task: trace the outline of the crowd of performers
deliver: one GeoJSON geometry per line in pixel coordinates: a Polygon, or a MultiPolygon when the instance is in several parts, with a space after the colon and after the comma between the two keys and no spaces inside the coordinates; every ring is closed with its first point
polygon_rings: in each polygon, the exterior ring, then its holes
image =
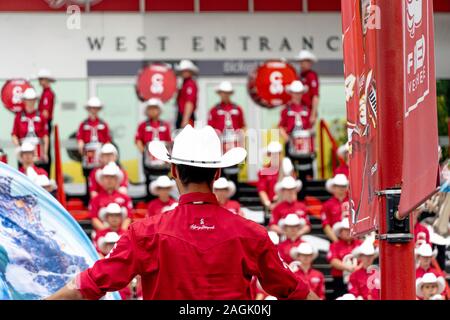
{"type": "MultiPolygon", "coordinates": [[[[277,141],[271,141],[265,149],[269,162],[261,168],[258,174],[257,188],[261,204],[264,208],[269,235],[278,248],[280,256],[298,276],[307,281],[318,296],[325,300],[326,289],[333,289],[332,299],[379,299],[379,276],[377,266],[377,242],[372,234],[361,240],[350,237],[348,191],[349,164],[344,163],[335,170],[333,178],[328,180],[326,187],[331,196],[322,206],[321,213],[322,228],[329,245],[323,253],[331,267],[332,281],[326,284],[325,275],[314,267],[314,262],[320,251],[311,235],[310,211],[303,201],[305,186],[313,177],[314,144],[312,132],[315,126],[319,101],[319,82],[317,74],[312,68],[317,59],[311,52],[301,51],[298,58],[301,70],[299,78],[287,87],[292,100],[282,108],[279,127],[285,145],[277,141]]],[[[119,164],[119,153],[113,142],[108,123],[99,116],[104,104],[98,97],[91,97],[86,104],[87,118],[79,125],[76,137],[86,183],[88,206],[93,228],[92,240],[101,257],[107,256],[112,247],[134,219],[133,201],[128,194],[129,179],[126,172],[119,164]]],[[[145,102],[146,119],[136,127],[135,144],[142,156],[143,171],[145,175],[148,204],[147,216],[168,212],[177,206],[177,192],[174,181],[169,177],[169,167],[156,159],[148,152],[147,144],[155,140],[166,142],[169,148],[173,137],[173,130],[194,123],[197,104],[198,89],[195,78],[199,71],[192,61],[182,60],[176,68],[183,81],[177,96],[177,117],[174,125],[160,119],[163,104],[161,100],[153,98],[145,102]]],[[[12,139],[19,151],[19,170],[51,193],[56,189],[55,183],[49,179],[50,157],[50,136],[55,98],[51,85],[54,80],[49,71],[43,70],[39,73],[39,82],[43,89],[40,99],[32,87],[23,93],[24,110],[16,115],[12,131],[12,139]]],[[[424,212],[430,211],[425,207],[414,212],[416,245],[417,277],[417,299],[446,299],[445,277],[438,264],[432,263],[437,252],[430,240],[430,229],[416,219],[424,212]]],[[[209,110],[208,122],[221,136],[225,149],[236,144],[246,127],[243,109],[232,101],[233,84],[224,80],[216,89],[221,101],[209,110]]],[[[220,204],[234,214],[245,216],[240,204],[235,198],[238,168],[233,167],[223,171],[223,176],[214,182],[213,190],[220,204]]],[[[120,293],[126,299],[140,297],[139,278],[135,280],[120,293]]],[[[255,299],[272,299],[254,278],[251,290],[255,299]]],[[[349,149],[345,143],[338,150],[339,156],[347,160],[349,149]]]]}

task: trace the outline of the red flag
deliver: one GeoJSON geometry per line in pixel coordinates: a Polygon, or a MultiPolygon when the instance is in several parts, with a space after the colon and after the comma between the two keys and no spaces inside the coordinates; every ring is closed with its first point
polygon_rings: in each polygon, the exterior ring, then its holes
{"type": "Polygon", "coordinates": [[[63,176],[61,156],[60,150],[59,130],[58,125],[55,125],[54,130],[54,135],[55,165],[55,179],[58,187],[57,192],[57,199],[61,204],[64,207],[66,207],[66,197],[64,189],[64,180],[63,176]]]}

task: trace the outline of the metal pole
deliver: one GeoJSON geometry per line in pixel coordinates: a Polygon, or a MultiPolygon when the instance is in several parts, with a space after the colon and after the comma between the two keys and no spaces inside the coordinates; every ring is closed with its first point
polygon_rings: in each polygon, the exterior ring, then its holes
{"type": "Polygon", "coordinates": [[[380,200],[379,226],[381,293],[381,300],[415,300],[415,276],[414,251],[414,241],[411,237],[412,224],[409,218],[403,221],[396,219],[395,215],[398,207],[399,192],[401,187],[402,171],[403,135],[403,65],[402,34],[403,29],[402,18],[403,11],[402,4],[404,0],[377,0],[381,21],[381,28],[377,33],[377,86],[379,113],[378,166],[379,174],[380,200]]]}

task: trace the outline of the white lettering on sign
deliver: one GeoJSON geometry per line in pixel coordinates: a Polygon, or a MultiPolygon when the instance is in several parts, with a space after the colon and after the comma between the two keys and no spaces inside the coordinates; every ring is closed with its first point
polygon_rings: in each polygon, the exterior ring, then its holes
{"type": "Polygon", "coordinates": [[[422,21],[422,0],[407,0],[407,24],[408,30],[410,34],[410,37],[414,37],[416,28],[419,27],[422,21]]]}
{"type": "Polygon", "coordinates": [[[347,76],[345,80],[345,88],[346,102],[348,102],[354,95],[354,88],[356,81],[356,77],[352,74],[351,74],[347,76]]]}
{"type": "Polygon", "coordinates": [[[411,67],[414,67],[414,74],[417,73],[418,69],[423,67],[424,63],[425,55],[425,39],[423,35],[422,36],[418,41],[417,39],[414,49],[414,51],[409,53],[408,56],[408,64],[407,73],[410,74],[411,72],[411,67]]]}
{"type": "Polygon", "coordinates": [[[164,90],[164,78],[162,74],[156,73],[154,74],[153,74],[151,78],[151,82],[150,91],[154,94],[162,94],[164,90]]]}
{"type": "Polygon", "coordinates": [[[12,90],[12,100],[13,104],[16,104],[21,103],[22,100],[21,99],[23,92],[22,93],[22,88],[19,86],[14,86],[12,90]]]}
{"type": "Polygon", "coordinates": [[[271,73],[269,77],[270,81],[270,85],[269,90],[271,94],[282,94],[284,90],[283,85],[283,77],[282,73],[278,71],[275,71],[271,73]]]}

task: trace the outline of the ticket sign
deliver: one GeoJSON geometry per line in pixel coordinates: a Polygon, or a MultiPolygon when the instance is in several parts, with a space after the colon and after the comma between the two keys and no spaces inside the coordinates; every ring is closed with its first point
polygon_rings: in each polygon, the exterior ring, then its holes
{"type": "Polygon", "coordinates": [[[32,87],[29,82],[23,79],[12,79],[6,81],[2,88],[1,93],[1,98],[4,105],[7,109],[13,112],[18,112],[22,111],[23,106],[22,97],[23,92],[28,88],[32,87]]]}
{"type": "Polygon", "coordinates": [[[298,78],[294,67],[288,63],[280,60],[271,60],[263,63],[257,67],[254,71],[250,73],[248,81],[248,92],[254,102],[261,106],[268,108],[273,108],[285,104],[290,101],[290,97],[286,90],[287,86],[298,78]]]}
{"type": "Polygon", "coordinates": [[[164,64],[151,64],[140,70],[140,71],[137,77],[136,90],[138,96],[140,100],[145,101],[151,98],[158,98],[164,102],[170,100],[176,91],[177,87],[176,76],[171,67],[164,64]]]}
{"type": "Polygon", "coordinates": [[[438,165],[438,141],[435,66],[434,55],[433,0],[403,0],[403,42],[404,98],[404,142],[403,155],[402,194],[400,204],[400,215],[405,215],[416,207],[434,192],[437,183],[438,165]]]}

